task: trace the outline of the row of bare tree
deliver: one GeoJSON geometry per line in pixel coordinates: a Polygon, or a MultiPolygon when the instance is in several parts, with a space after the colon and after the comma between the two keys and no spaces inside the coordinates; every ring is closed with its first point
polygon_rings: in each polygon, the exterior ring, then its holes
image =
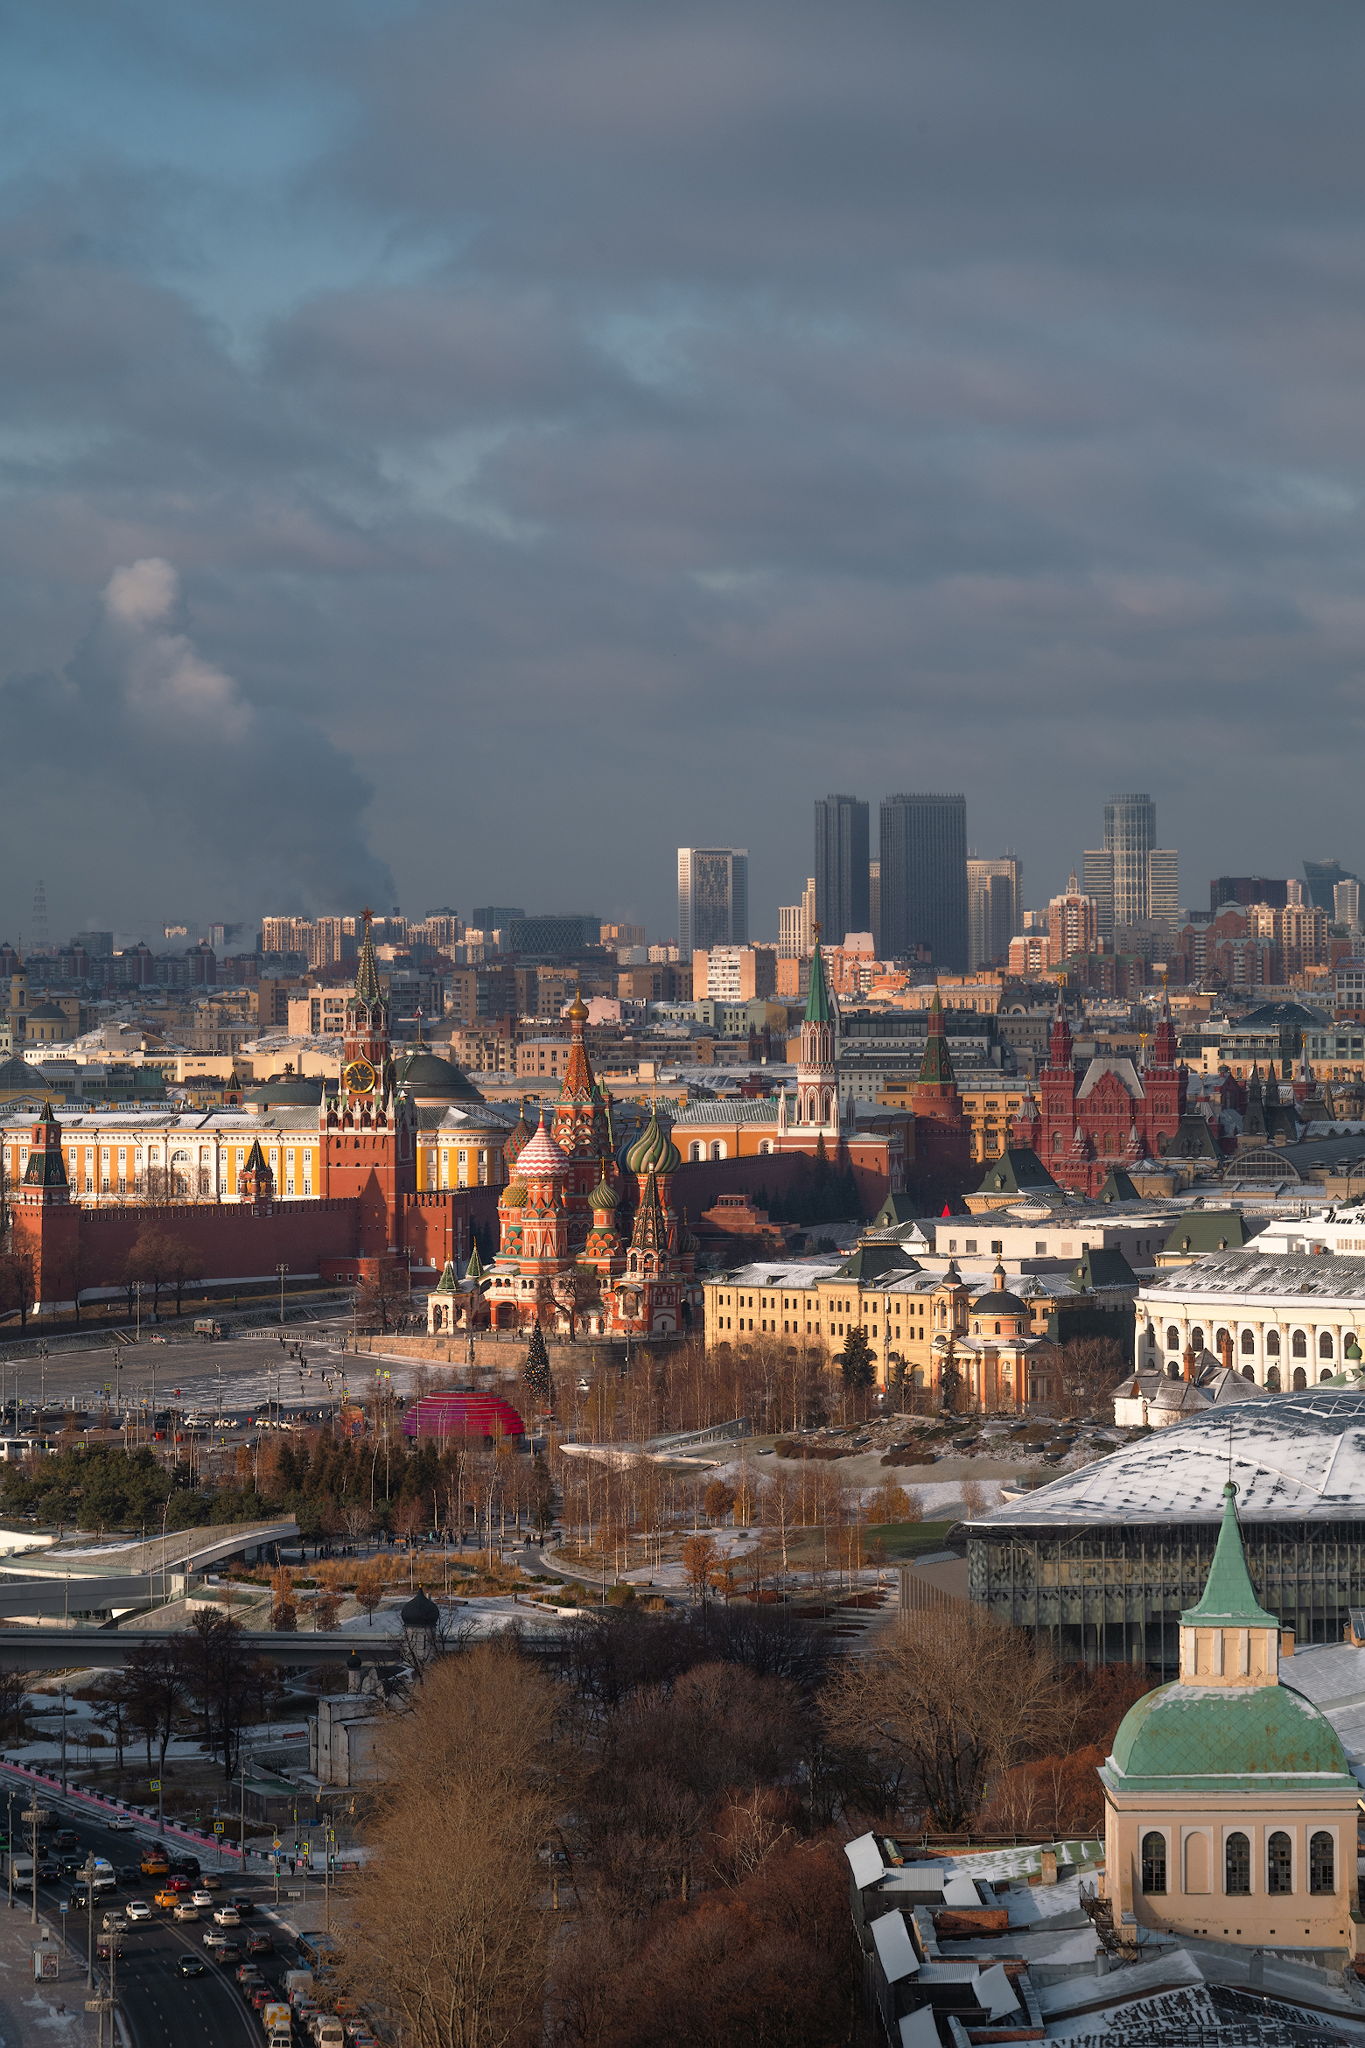
{"type": "Polygon", "coordinates": [[[344,1971],[353,1992],[411,2048],[651,2048],[664,2039],[686,2048],[817,2048],[860,2039],[842,1841],[866,1827],[1055,1835],[1096,1825],[1100,1801],[1094,1766],[1123,1711],[1151,1682],[1133,1666],[1089,1674],[1060,1670],[1045,1651],[967,1607],[907,1619],[866,1656],[834,1659],[823,1636],[770,1609],[708,1607],[656,1616],[620,1613],[574,1627],[558,1667],[520,1654],[515,1643],[476,1646],[439,1661],[383,1737],[370,1840],[375,1851],[348,1902],[344,1971]]]}

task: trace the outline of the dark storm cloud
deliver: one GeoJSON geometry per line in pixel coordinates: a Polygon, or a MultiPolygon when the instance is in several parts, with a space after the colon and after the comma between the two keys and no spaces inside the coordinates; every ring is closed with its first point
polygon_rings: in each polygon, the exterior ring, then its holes
{"type": "MultiPolygon", "coordinates": [[[[231,679],[215,756],[241,800],[181,823],[196,906],[284,891],[314,901],[384,886],[361,836],[370,779],[374,836],[412,903],[496,895],[667,921],[672,844],[709,836],[751,845],[762,922],[807,871],[810,796],[827,788],[967,787],[974,843],[1018,846],[1042,896],[1092,837],[1109,787],[1152,787],[1197,899],[1208,867],[1288,868],[1308,852],[1360,862],[1353,769],[1361,706],[1365,269],[1358,93],[1365,21],[1340,5],[1096,8],[1087,0],[933,8],[892,0],[704,0],[673,10],[622,0],[241,5],[231,16],[138,0],[111,41],[103,12],[80,3],[82,65],[33,10],[23,50],[37,77],[72,73],[62,117],[31,115],[0,236],[0,368],[10,402],[0,515],[9,668],[57,680],[9,687],[13,737],[85,792],[60,845],[75,919],[92,867],[145,904],[145,833],[109,850],[86,823],[99,773],[69,756],[73,731],[96,733],[113,782],[139,758],[181,771],[193,747],[138,714],[106,620],[74,665],[92,603],[120,569],[164,560],[182,581],[193,662],[231,679]]],[[[30,853],[10,850],[22,900],[30,853]]]]}

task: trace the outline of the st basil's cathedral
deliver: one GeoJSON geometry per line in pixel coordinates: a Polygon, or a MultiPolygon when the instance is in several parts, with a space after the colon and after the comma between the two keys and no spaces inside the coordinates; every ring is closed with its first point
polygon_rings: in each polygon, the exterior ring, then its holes
{"type": "Polygon", "coordinates": [[[568,1012],[571,1046],[560,1097],[533,1131],[523,1120],[503,1146],[510,1178],[498,1201],[500,1248],[491,1268],[468,1271],[461,1282],[449,1263],[428,1303],[428,1324],[433,1334],[473,1328],[518,1329],[537,1325],[568,1336],[676,1336],[700,1324],[702,1296],[696,1277],[697,1242],[673,1202],[673,1181],[682,1159],[655,1111],[621,1163],[615,1157],[609,1102],[593,1074],[583,1036],[588,1009],[579,995],[568,1012]]]}

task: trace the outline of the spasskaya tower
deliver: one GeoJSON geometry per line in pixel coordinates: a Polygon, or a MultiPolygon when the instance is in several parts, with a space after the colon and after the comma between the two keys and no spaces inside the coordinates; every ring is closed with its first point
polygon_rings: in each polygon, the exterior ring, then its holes
{"type": "Polygon", "coordinates": [[[338,1090],[335,1098],[325,1093],[320,1112],[322,1197],[355,1197],[359,1206],[359,1257],[363,1263],[399,1256],[403,1238],[402,1210],[415,1191],[415,1115],[408,1097],[396,1092],[388,1004],[377,971],[372,938],[372,912],[362,912],[364,931],[353,992],[348,1002],[338,1090]]]}

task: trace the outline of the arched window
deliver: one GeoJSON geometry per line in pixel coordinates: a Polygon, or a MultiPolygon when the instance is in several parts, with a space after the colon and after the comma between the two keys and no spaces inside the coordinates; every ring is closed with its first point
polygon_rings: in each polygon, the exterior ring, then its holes
{"type": "Polygon", "coordinates": [[[1291,1345],[1291,1357],[1302,1359],[1308,1357],[1308,1345],[1307,1334],[1301,1328],[1292,1332],[1291,1345]]]}
{"type": "Polygon", "coordinates": [[[1249,1837],[1243,1832],[1237,1831],[1228,1835],[1225,1846],[1225,1891],[1231,1895],[1249,1895],[1251,1891],[1251,1854],[1249,1837]]]}
{"type": "Polygon", "coordinates": [[[712,1141],[710,1147],[710,1156],[712,1160],[720,1160],[726,1157],[726,1147],[723,1141],[712,1141]]]}
{"type": "Polygon", "coordinates": [[[1240,1351],[1247,1356],[1253,1356],[1255,1351],[1255,1337],[1252,1330],[1246,1329],[1240,1335],[1240,1351]]]}
{"type": "Polygon", "coordinates": [[[1331,1894],[1335,1892],[1335,1861],[1333,1836],[1328,1832],[1319,1830],[1311,1835],[1309,1845],[1309,1891],[1314,1894],[1331,1894]]]}
{"type": "Polygon", "coordinates": [[[771,1154],[773,1150],[772,1140],[761,1140],[758,1148],[761,1155],[771,1154]]]}
{"type": "Polygon", "coordinates": [[[1202,1326],[1195,1325],[1190,1332],[1190,1347],[1197,1353],[1202,1351],[1205,1346],[1205,1334],[1202,1326]]]}
{"type": "Polygon", "coordinates": [[[689,1160],[694,1161],[700,1161],[705,1157],[704,1145],[702,1141],[692,1141],[689,1147],[689,1160]]]}
{"type": "Polygon", "coordinates": [[[1176,1325],[1167,1325],[1166,1336],[1166,1349],[1172,1351],[1180,1350],[1180,1334],[1176,1325]]]}
{"type": "Polygon", "coordinates": [[[1292,1851],[1291,1838],[1287,1832],[1277,1830],[1270,1834],[1267,1844],[1267,1889],[1271,1895],[1285,1895],[1292,1892],[1292,1851]]]}
{"type": "Polygon", "coordinates": [[[1335,1355],[1335,1348],[1333,1334],[1328,1330],[1324,1330],[1319,1334],[1318,1347],[1318,1356],[1323,1359],[1333,1359],[1335,1355]]]}
{"type": "Polygon", "coordinates": [[[1333,1376],[1330,1370],[1323,1369],[1320,1373],[1320,1381],[1323,1382],[1330,1380],[1333,1376]]]}
{"type": "Polygon", "coordinates": [[[1273,1366],[1267,1369],[1265,1384],[1269,1391],[1281,1391],[1281,1375],[1278,1366],[1273,1366]]]}
{"type": "Polygon", "coordinates": [[[1271,1330],[1266,1334],[1265,1347],[1268,1356],[1279,1357],[1281,1350],[1281,1342],[1279,1332],[1275,1330],[1271,1330]]]}
{"type": "Polygon", "coordinates": [[[1292,1376],[1292,1390],[1305,1390],[1307,1385],[1307,1376],[1305,1367],[1299,1366],[1294,1368],[1292,1376]]]}
{"type": "Polygon", "coordinates": [[[1249,1381],[1254,1381],[1254,1368],[1249,1364],[1242,1369],[1242,1377],[1249,1381]]]}
{"type": "Polygon", "coordinates": [[[1221,1327],[1216,1331],[1214,1348],[1220,1355],[1225,1344],[1230,1345],[1231,1340],[1229,1331],[1225,1327],[1221,1327]]]}
{"type": "Polygon", "coordinates": [[[1165,1837],[1158,1831],[1149,1831],[1142,1837],[1141,1852],[1141,1879],[1142,1889],[1145,1894],[1165,1894],[1167,1887],[1167,1854],[1165,1837]]]}

